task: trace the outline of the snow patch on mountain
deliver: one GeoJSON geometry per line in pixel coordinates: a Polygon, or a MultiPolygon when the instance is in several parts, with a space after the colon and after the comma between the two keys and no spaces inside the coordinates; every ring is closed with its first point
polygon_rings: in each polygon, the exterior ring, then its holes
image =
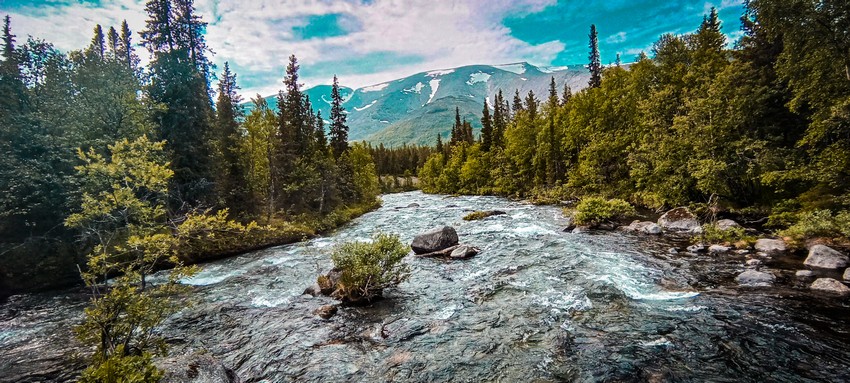
{"type": "Polygon", "coordinates": [[[373,100],[372,102],[365,106],[358,108],[359,107],[354,107],[355,110],[359,112],[359,111],[363,111],[363,110],[367,109],[372,106],[377,102],[377,100],[373,100]]]}
{"type": "Polygon", "coordinates": [[[404,91],[402,92],[409,93],[414,93],[421,94],[421,91],[424,86],[423,82],[418,82],[416,85],[410,88],[402,90],[404,91]]]}
{"type": "Polygon", "coordinates": [[[386,88],[389,84],[388,82],[384,83],[383,83],[370,86],[362,88],[361,91],[364,92],[371,92],[380,91],[386,88]]]}
{"type": "Polygon", "coordinates": [[[470,75],[470,79],[466,82],[470,86],[480,82],[486,82],[490,79],[491,75],[487,73],[481,72],[480,71],[470,75]]]}
{"type": "Polygon", "coordinates": [[[426,73],[426,76],[432,77],[436,77],[453,73],[456,69],[447,69],[445,70],[439,70],[431,71],[426,73]]]}
{"type": "Polygon", "coordinates": [[[567,70],[570,68],[567,66],[550,66],[548,67],[538,67],[538,70],[544,73],[552,73],[565,70],[567,70]]]}
{"type": "Polygon", "coordinates": [[[517,74],[521,74],[525,73],[526,70],[525,63],[515,63],[511,64],[506,64],[493,66],[496,68],[517,74]]]}
{"type": "Polygon", "coordinates": [[[433,79],[429,81],[429,85],[431,90],[431,93],[428,101],[426,104],[431,102],[433,100],[439,86],[440,80],[441,79],[433,79]]]}

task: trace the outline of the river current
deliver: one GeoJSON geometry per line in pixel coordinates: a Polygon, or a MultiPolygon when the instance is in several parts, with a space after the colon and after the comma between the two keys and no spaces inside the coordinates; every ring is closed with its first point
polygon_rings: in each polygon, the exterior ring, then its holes
{"type": "MultiPolygon", "coordinates": [[[[672,254],[667,249],[688,245],[681,240],[617,232],[563,233],[564,217],[557,207],[536,206],[494,197],[451,197],[410,192],[383,196],[383,207],[325,236],[295,244],[275,247],[201,265],[199,274],[184,282],[194,286],[189,306],[167,320],[161,331],[175,354],[199,352],[212,355],[237,372],[244,382],[320,381],[325,382],[557,382],[834,382],[850,380],[850,302],[846,299],[809,292],[806,283],[795,278],[794,272],[802,267],[802,256],[761,257],[759,266],[746,266],[746,255],[672,254]],[[415,235],[439,225],[455,226],[463,243],[481,247],[481,254],[465,261],[407,257],[412,273],[409,280],[385,292],[385,299],[366,307],[343,307],[328,321],[313,315],[313,310],[334,300],[302,294],[320,272],[331,268],[330,253],[336,243],[367,239],[377,230],[398,234],[408,244],[415,235]],[[774,287],[738,287],[734,276],[750,267],[776,274],[774,287]],[[469,222],[461,218],[472,210],[503,209],[507,214],[469,222]]],[[[82,366],[70,328],[79,321],[87,298],[81,288],[62,291],[14,296],[0,306],[0,382],[71,381],[82,366]]]]}

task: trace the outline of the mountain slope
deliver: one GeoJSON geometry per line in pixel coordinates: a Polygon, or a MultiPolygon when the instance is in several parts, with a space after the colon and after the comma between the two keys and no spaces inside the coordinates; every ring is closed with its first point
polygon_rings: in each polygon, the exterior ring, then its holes
{"type": "MultiPolygon", "coordinates": [[[[491,104],[500,88],[507,100],[511,100],[516,89],[524,97],[528,91],[533,91],[538,98],[544,101],[547,96],[550,80],[554,76],[560,96],[565,81],[575,92],[585,87],[589,78],[587,70],[581,66],[550,68],[539,67],[523,62],[503,65],[473,65],[456,68],[418,73],[404,78],[356,89],[341,88],[344,99],[344,106],[348,113],[349,137],[352,141],[365,141],[388,146],[399,146],[403,144],[419,144],[434,145],[437,133],[447,139],[454,119],[455,107],[459,108],[462,116],[472,123],[476,134],[480,129],[480,119],[485,99],[491,104]]],[[[321,85],[306,90],[316,110],[320,110],[326,119],[330,113],[330,85],[321,85]]],[[[276,110],[276,95],[268,98],[271,107],[276,110]]]]}

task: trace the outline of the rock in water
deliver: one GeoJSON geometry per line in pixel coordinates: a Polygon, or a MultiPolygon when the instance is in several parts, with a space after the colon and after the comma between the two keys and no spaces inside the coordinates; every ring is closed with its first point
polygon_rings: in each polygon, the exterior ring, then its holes
{"type": "Polygon", "coordinates": [[[771,274],[763,272],[752,270],[748,270],[743,272],[736,277],[736,281],[741,285],[748,286],[769,286],[775,281],[775,276],[771,274]]]}
{"type": "Polygon", "coordinates": [[[846,281],[849,281],[850,279],[850,268],[846,269],[843,275],[843,279],[846,281]]]}
{"type": "Polygon", "coordinates": [[[842,295],[846,295],[850,294],[850,289],[845,285],[839,281],[831,278],[819,278],[811,284],[810,289],[814,290],[827,292],[842,295]]]}
{"type": "Polygon", "coordinates": [[[808,256],[804,262],[806,266],[828,269],[838,269],[847,267],[850,260],[848,257],[840,252],[828,247],[824,245],[813,245],[810,250],[808,256]]]}
{"type": "Polygon", "coordinates": [[[576,226],[575,222],[575,218],[572,216],[567,216],[565,221],[566,223],[565,227],[562,232],[571,232],[576,226]]]}
{"type": "Polygon", "coordinates": [[[717,229],[724,231],[727,230],[734,228],[741,227],[736,221],[729,219],[722,219],[717,221],[715,225],[717,229]]]}
{"type": "Polygon", "coordinates": [[[714,244],[716,245],[711,245],[708,250],[710,254],[711,253],[714,254],[725,253],[729,251],[730,247],[714,244]]]}
{"type": "Polygon", "coordinates": [[[783,240],[775,239],[769,239],[764,238],[756,240],[754,247],[757,251],[767,253],[778,253],[786,251],[786,245],[783,240]]]}
{"type": "Polygon", "coordinates": [[[335,305],[324,305],[315,310],[314,314],[324,319],[329,319],[337,313],[338,309],[335,305]]]}
{"type": "Polygon", "coordinates": [[[685,232],[696,233],[701,232],[701,225],[687,207],[678,207],[663,214],[658,220],[658,225],[665,230],[677,232],[685,232]]]}
{"type": "Polygon", "coordinates": [[[477,255],[479,251],[477,248],[471,246],[465,245],[460,245],[455,249],[451,252],[450,257],[453,258],[468,258],[477,255]]]}
{"type": "Polygon", "coordinates": [[[411,245],[411,247],[416,254],[424,254],[439,251],[454,246],[458,244],[458,236],[456,230],[449,226],[442,226],[444,227],[437,228],[415,237],[411,245]]]}
{"type": "Polygon", "coordinates": [[[165,372],[164,376],[159,383],[240,383],[241,381],[234,371],[226,367],[217,359],[208,355],[197,354],[176,356],[155,360],[156,366],[165,372]]]}
{"type": "Polygon", "coordinates": [[[796,277],[801,278],[810,278],[815,276],[814,272],[810,270],[798,270],[795,274],[796,277]]]}

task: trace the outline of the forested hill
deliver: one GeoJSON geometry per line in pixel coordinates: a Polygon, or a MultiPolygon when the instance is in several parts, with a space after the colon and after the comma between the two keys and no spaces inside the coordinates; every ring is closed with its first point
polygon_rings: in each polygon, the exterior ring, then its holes
{"type": "MultiPolygon", "coordinates": [[[[496,94],[500,89],[509,98],[517,91],[524,95],[530,90],[539,95],[547,94],[550,80],[554,77],[559,90],[566,84],[575,92],[587,86],[589,74],[583,65],[556,67],[538,67],[525,62],[500,65],[474,65],[418,73],[410,76],[356,89],[341,87],[350,128],[349,139],[396,147],[405,144],[433,145],[438,132],[445,140],[449,138],[456,107],[460,108],[461,117],[472,123],[476,136],[481,128],[480,120],[485,99],[492,105],[496,94]]],[[[305,94],[309,96],[315,109],[328,117],[330,110],[330,85],[320,85],[305,90],[305,94]]],[[[264,98],[271,107],[276,107],[277,95],[272,95],[264,98]]],[[[250,102],[245,105],[250,108],[250,102]]]]}

